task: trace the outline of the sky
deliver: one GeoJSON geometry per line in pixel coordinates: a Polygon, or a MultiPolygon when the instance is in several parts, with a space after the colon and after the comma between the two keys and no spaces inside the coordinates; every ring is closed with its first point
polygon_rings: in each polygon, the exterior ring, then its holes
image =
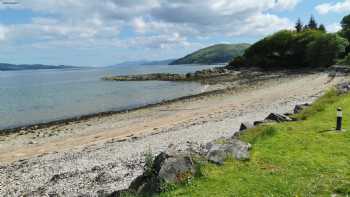
{"type": "Polygon", "coordinates": [[[292,29],[297,19],[301,18],[306,24],[312,14],[318,22],[324,24],[329,32],[339,31],[341,18],[350,13],[350,0],[0,0],[0,62],[18,64],[37,64],[88,66],[106,66],[125,61],[146,60],[157,60],[181,57],[191,52],[210,45],[220,43],[252,43],[281,29],[292,29]]]}

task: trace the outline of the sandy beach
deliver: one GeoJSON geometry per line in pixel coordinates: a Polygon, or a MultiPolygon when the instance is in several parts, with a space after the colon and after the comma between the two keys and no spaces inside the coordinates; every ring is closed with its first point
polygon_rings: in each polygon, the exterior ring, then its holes
{"type": "Polygon", "coordinates": [[[167,148],[170,144],[174,144],[180,149],[185,149],[189,146],[204,144],[217,138],[231,136],[238,130],[240,123],[246,121],[251,122],[264,119],[270,112],[283,113],[291,112],[296,104],[311,103],[331,87],[347,78],[341,76],[331,77],[325,72],[310,74],[292,74],[287,76],[279,75],[249,84],[232,84],[225,89],[205,94],[156,105],[127,112],[95,117],[51,126],[39,129],[24,129],[18,132],[0,137],[0,196],[19,196],[25,194],[36,196],[59,194],[64,196],[97,195],[97,193],[108,192],[127,188],[131,181],[142,172],[143,158],[144,151],[150,150],[155,154],[167,148]]]}

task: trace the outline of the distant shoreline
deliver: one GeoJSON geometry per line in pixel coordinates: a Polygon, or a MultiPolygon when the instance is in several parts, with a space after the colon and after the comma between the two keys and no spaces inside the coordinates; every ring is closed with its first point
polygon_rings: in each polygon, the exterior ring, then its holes
{"type": "Polygon", "coordinates": [[[63,65],[56,65],[58,66],[52,65],[34,64],[16,64],[0,63],[0,71],[15,71],[34,70],[56,70],[69,69],[82,68],[80,67],[63,65]]]}

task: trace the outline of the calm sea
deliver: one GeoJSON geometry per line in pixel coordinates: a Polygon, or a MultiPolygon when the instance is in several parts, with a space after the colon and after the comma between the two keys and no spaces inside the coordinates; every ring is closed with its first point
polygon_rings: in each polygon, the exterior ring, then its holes
{"type": "Polygon", "coordinates": [[[211,67],[213,66],[182,65],[172,66],[164,65],[162,66],[122,66],[110,68],[86,68],[80,69],[58,70],[12,71],[0,72],[0,129],[9,128],[52,121],[105,111],[115,111],[144,105],[194,94],[202,92],[203,88],[200,84],[192,82],[160,82],[156,81],[138,82],[126,82],[104,81],[100,78],[109,75],[139,74],[159,72],[180,73],[186,73],[211,67]]]}

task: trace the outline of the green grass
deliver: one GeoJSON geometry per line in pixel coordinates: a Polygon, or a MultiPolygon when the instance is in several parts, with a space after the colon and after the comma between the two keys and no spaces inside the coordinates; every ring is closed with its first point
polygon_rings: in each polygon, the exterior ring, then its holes
{"type": "Polygon", "coordinates": [[[180,186],[172,191],[161,194],[160,197],[171,196],[196,196],[200,197],[205,196],[272,196],[298,196],[302,197],[307,196],[330,196],[336,192],[339,196],[350,196],[350,117],[350,99],[350,95],[341,96],[337,96],[334,91],[331,91],[316,102],[312,107],[297,115],[301,121],[259,127],[251,130],[241,136],[241,139],[251,143],[254,146],[251,154],[251,160],[246,162],[237,161],[230,159],[222,166],[218,166],[211,164],[206,164],[201,167],[204,175],[200,178],[195,178],[190,185],[180,186]],[[335,127],[335,122],[336,110],[338,106],[343,108],[345,120],[344,125],[348,132],[338,133],[330,130],[335,127]]]}

